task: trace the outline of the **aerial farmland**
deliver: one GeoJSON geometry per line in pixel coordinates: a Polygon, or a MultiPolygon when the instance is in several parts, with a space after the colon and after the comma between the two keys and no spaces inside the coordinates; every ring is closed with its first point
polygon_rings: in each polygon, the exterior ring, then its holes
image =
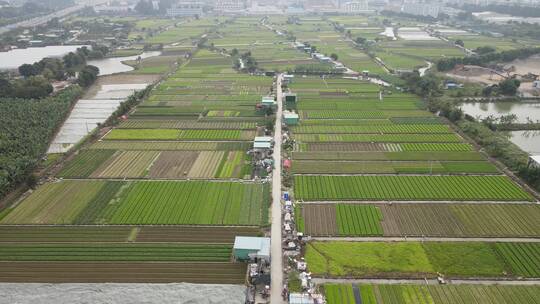
{"type": "MultiPolygon", "coordinates": [[[[130,116],[95,140],[84,145],[69,157],[51,180],[2,213],[2,268],[0,280],[12,282],[126,282],[155,283],[180,282],[226,284],[244,284],[247,264],[232,261],[231,253],[235,235],[257,236],[268,222],[269,185],[255,179],[251,156],[247,153],[254,138],[271,118],[255,113],[255,104],[271,90],[272,78],[240,74],[232,69],[233,62],[224,55],[206,50],[199,50],[179,69],[158,84],[130,116]]],[[[165,42],[168,36],[163,34],[152,39],[165,42]]],[[[197,33],[189,33],[190,37],[205,32],[202,26],[197,33]]]]}
{"type": "MultiPolygon", "coordinates": [[[[126,60],[122,64],[136,67],[128,77],[149,77],[154,83],[123,101],[114,100],[119,107],[109,118],[100,116],[95,129],[87,129],[65,147],[59,140],[37,175],[35,184],[0,211],[0,283],[85,284],[91,288],[111,287],[110,283],[126,284],[124,291],[139,286],[165,288],[162,283],[188,283],[177,288],[201,298],[185,298],[188,303],[233,303],[245,298],[246,303],[326,303],[330,304],[471,303],[540,303],[540,197],[532,186],[466,133],[460,125],[432,107],[431,95],[423,96],[406,87],[406,73],[421,77],[440,59],[467,57],[468,49],[453,44],[449,39],[464,40],[466,44],[494,43],[496,50],[515,50],[531,41],[500,39],[421,24],[404,17],[393,23],[383,16],[321,15],[199,16],[176,22],[172,19],[119,17],[116,22],[135,22],[129,33],[132,47],[113,49],[114,56],[142,54],[152,49],[159,55],[126,60]],[[212,288],[228,290],[234,297],[211,297],[212,288]]],[[[70,118],[57,135],[69,134],[70,118]]],[[[80,16],[69,22],[96,19],[80,16]]]]}

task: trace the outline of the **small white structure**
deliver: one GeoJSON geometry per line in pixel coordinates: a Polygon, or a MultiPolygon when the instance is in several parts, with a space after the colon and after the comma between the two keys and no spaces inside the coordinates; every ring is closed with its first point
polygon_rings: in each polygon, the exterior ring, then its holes
{"type": "Polygon", "coordinates": [[[296,112],[284,111],[283,114],[284,122],[288,125],[297,125],[299,122],[299,114],[295,113],[296,112]]]}
{"type": "Polygon", "coordinates": [[[270,238],[258,237],[236,236],[235,241],[233,247],[233,252],[235,259],[240,260],[247,260],[262,259],[270,263],[270,238]]]}
{"type": "Polygon", "coordinates": [[[277,104],[274,97],[272,96],[264,96],[263,98],[262,96],[261,103],[262,105],[268,107],[273,107],[277,106],[277,104]]]}
{"type": "Polygon", "coordinates": [[[322,295],[318,294],[298,293],[291,293],[289,296],[289,304],[320,304],[324,303],[324,301],[322,295]]]}
{"type": "Polygon", "coordinates": [[[272,147],[273,141],[272,137],[268,136],[261,136],[259,137],[255,137],[253,145],[253,148],[256,150],[260,150],[271,149],[272,147]]]}

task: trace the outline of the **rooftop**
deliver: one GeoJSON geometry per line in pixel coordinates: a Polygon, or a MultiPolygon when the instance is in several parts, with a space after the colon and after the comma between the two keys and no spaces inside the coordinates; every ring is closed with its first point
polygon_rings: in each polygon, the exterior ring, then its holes
{"type": "Polygon", "coordinates": [[[254,237],[236,236],[233,248],[236,249],[240,249],[257,250],[257,256],[261,256],[270,257],[270,238],[258,237],[254,237]]]}

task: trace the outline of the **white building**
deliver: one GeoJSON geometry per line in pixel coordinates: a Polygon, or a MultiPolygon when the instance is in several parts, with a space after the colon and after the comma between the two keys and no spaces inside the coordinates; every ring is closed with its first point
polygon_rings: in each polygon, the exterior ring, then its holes
{"type": "Polygon", "coordinates": [[[440,12],[441,8],[442,7],[438,4],[416,3],[404,3],[404,4],[401,9],[402,12],[408,14],[420,16],[430,16],[434,18],[437,18],[440,12]]]}
{"type": "Polygon", "coordinates": [[[174,5],[166,11],[167,16],[171,17],[184,16],[192,16],[199,15],[199,16],[203,14],[203,4],[200,2],[181,2],[174,5]]]}
{"type": "Polygon", "coordinates": [[[350,14],[367,12],[369,11],[368,2],[367,0],[356,0],[354,1],[350,1],[343,4],[342,7],[343,11],[350,14]]]}
{"type": "Polygon", "coordinates": [[[215,3],[214,7],[214,11],[219,12],[241,13],[242,13],[245,8],[245,1],[243,0],[217,0],[215,3]]]}

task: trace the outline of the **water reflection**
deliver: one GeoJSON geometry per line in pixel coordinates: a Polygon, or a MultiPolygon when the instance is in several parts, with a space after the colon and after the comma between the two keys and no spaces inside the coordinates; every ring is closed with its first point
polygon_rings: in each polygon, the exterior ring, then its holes
{"type": "Polygon", "coordinates": [[[17,69],[20,65],[25,64],[32,64],[44,58],[51,57],[62,57],[70,52],[74,52],[78,48],[83,46],[81,45],[61,45],[59,46],[33,47],[24,49],[15,49],[5,52],[0,52],[0,69],[17,69]]]}
{"type": "Polygon", "coordinates": [[[161,55],[161,51],[150,51],[148,52],[144,52],[140,55],[121,57],[114,57],[88,61],[87,64],[92,65],[98,67],[100,71],[99,75],[108,75],[118,73],[126,72],[134,70],[134,68],[130,66],[124,64],[121,62],[131,60],[135,60],[139,57],[142,59],[161,55]]]}
{"type": "Polygon", "coordinates": [[[521,131],[515,131],[503,132],[508,136],[509,140],[521,148],[522,150],[531,154],[540,154],[540,130],[525,130],[521,131]]]}
{"type": "Polygon", "coordinates": [[[484,103],[465,103],[460,106],[465,113],[473,117],[482,119],[491,115],[498,117],[505,115],[514,114],[518,117],[516,122],[523,123],[527,123],[529,119],[534,122],[540,121],[540,103],[526,103],[506,102],[484,103]]]}

